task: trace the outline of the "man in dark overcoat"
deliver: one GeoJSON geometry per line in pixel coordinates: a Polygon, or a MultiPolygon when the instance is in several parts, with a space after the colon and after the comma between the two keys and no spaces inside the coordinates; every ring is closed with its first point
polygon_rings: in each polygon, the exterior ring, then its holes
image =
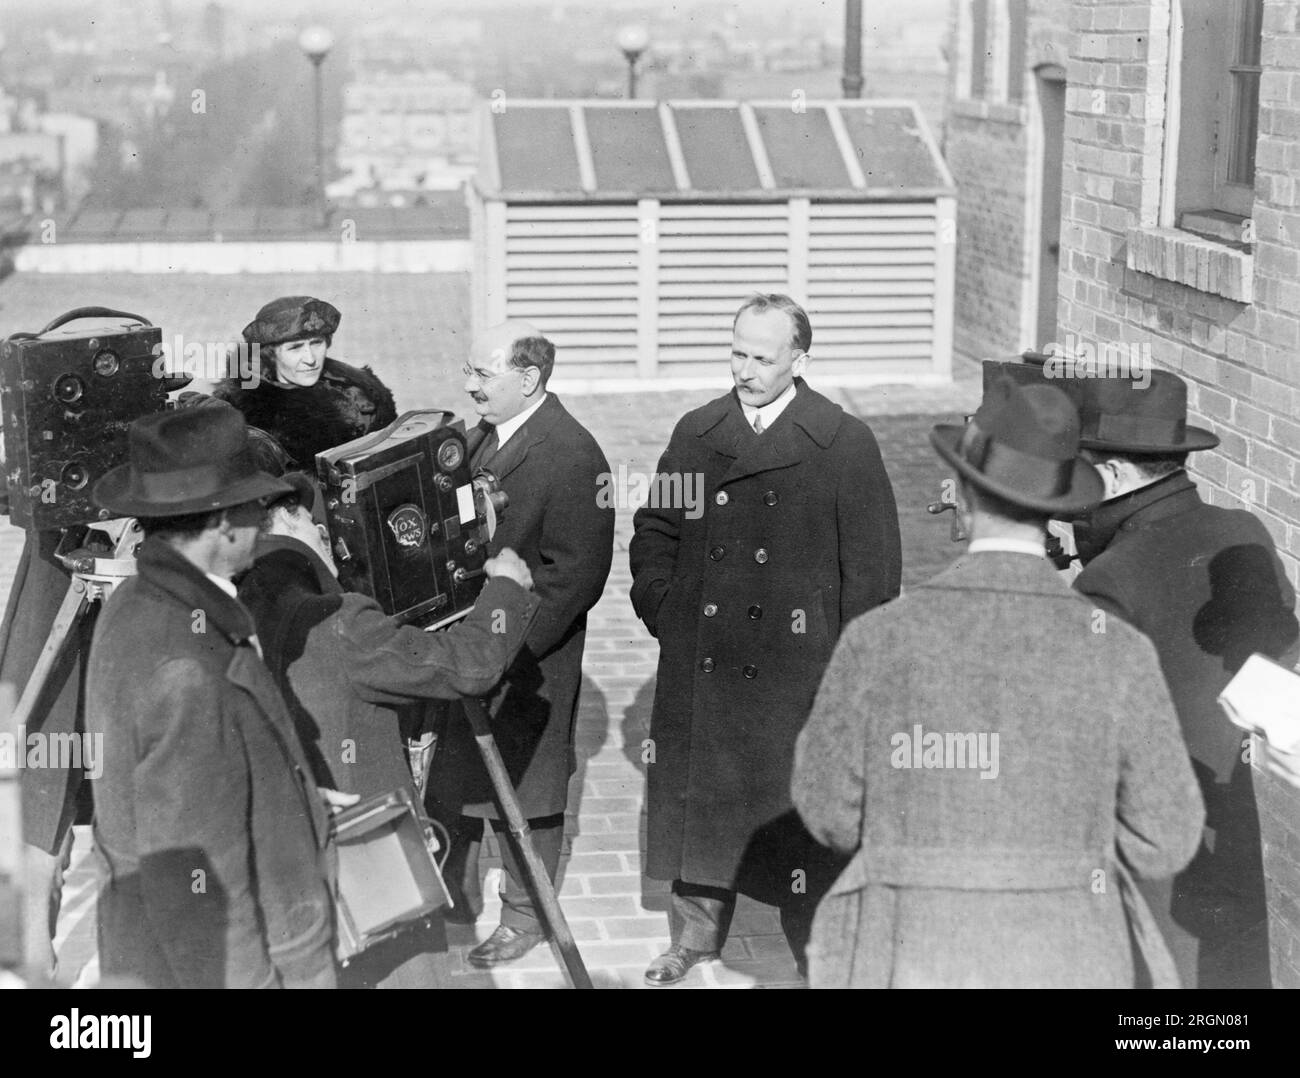
{"type": "MultiPolygon", "coordinates": [[[[405,747],[410,722],[423,716],[423,708],[406,707],[430,700],[486,695],[498,684],[518,650],[538,607],[529,591],[532,576],[518,555],[507,549],[484,564],[488,579],[472,612],[443,632],[429,633],[389,618],[373,598],[341,589],[325,529],[310,517],[314,486],[303,472],[284,476],[295,492],[268,507],[268,523],[256,546],[254,567],[239,581],[239,595],[252,614],[266,662],[283,693],[320,786],[368,798],[406,787],[416,794],[405,747]]],[[[444,924],[439,916],[378,944],[353,959],[340,978],[341,987],[449,987],[444,924]]]]}
{"type": "MultiPolygon", "coordinates": [[[[467,390],[481,419],[470,438],[471,467],[493,472],[510,500],[489,548],[493,555],[508,547],[517,551],[530,569],[540,606],[522,650],[490,702],[492,728],[538,852],[552,881],[558,870],[569,781],[575,769],[574,732],[581,683],[587,614],[600,598],[613,560],[614,511],[597,497],[610,468],[596,440],[546,388],[555,360],[555,346],[528,322],[510,322],[489,329],[477,338],[465,374],[467,390]]],[[[467,955],[470,963],[484,969],[519,957],[545,939],[546,932],[503,822],[498,819],[492,787],[466,717],[454,703],[433,760],[430,781],[431,809],[453,829],[453,851],[447,867],[449,885],[459,886],[471,913],[479,905],[478,857],[485,818],[492,821],[501,839],[504,874],[501,921],[490,937],[467,955]]]]}
{"type": "Polygon", "coordinates": [[[121,517],[138,517],[146,537],[136,552],[138,573],[117,587],[98,619],[88,664],[85,725],[103,741],[104,766],[96,797],[94,836],[103,877],[98,907],[99,956],[103,976],[136,979],[151,987],[334,987],[335,981],[328,813],[278,688],[261,659],[252,617],[238,600],[232,578],[249,567],[264,514],[262,499],[282,495],[291,488],[254,467],[243,418],[230,408],[162,412],[136,421],[129,429],[130,462],[106,474],[94,488],[96,503],[121,517]]]}
{"type": "Polygon", "coordinates": [[[1191,865],[1174,879],[1150,886],[1149,896],[1188,987],[1266,987],[1270,985],[1268,927],[1260,831],[1244,734],[1230,722],[1217,703],[1218,695],[1252,651],[1295,663],[1297,632],[1293,592],[1268,531],[1250,511],[1206,505],[1184,467],[1188,453],[1212,449],[1220,440],[1211,432],[1186,424],[1186,383],[1172,372],[1154,371],[1146,387],[1118,377],[1085,382],[1081,402],[1084,449],[1105,482],[1105,501],[1073,529],[1084,568],[1074,582],[1079,591],[1148,636],[1156,646],[1207,809],[1203,843],[1191,865]]]}
{"type": "Polygon", "coordinates": [[[887,606],[854,621],[843,632],[799,741],[792,786],[795,804],[815,836],[853,857],[818,908],[810,953],[812,987],[1134,987],[1130,926],[1161,986],[1172,986],[1172,965],[1131,878],[1168,876],[1187,863],[1196,848],[1203,816],[1200,795],[1181,744],[1175,713],[1151,643],[1118,619],[1099,633],[1094,608],[1068,587],[1044,555],[1048,515],[1082,511],[1101,497],[1101,483],[1078,453],[1079,418],[1067,395],[1049,385],[1021,386],[995,382],[968,426],[936,426],[931,442],[959,479],[958,509],[972,542],[953,566],[887,606]]]}
{"type": "Polygon", "coordinates": [[[672,882],[669,950],[646,971],[650,985],[676,984],[694,964],[716,958],[725,942],[738,890],[780,906],[784,928],[800,967],[816,900],[835,875],[835,865],[799,824],[788,795],[794,745],[840,630],[849,620],[899,595],[901,573],[900,540],[894,494],[871,430],[803,381],[812,334],[807,315],[789,296],[769,295],[748,299],[735,318],[731,363],[735,389],[681,418],[660,461],[648,503],[635,514],[630,552],[633,606],[660,645],[648,772],[647,876],[672,882]]]}

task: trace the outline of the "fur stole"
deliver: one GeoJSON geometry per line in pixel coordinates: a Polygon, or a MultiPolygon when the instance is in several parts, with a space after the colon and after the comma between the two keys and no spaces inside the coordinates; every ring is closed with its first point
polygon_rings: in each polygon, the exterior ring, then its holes
{"type": "Polygon", "coordinates": [[[213,390],[213,396],[229,402],[243,414],[247,423],[270,434],[291,458],[291,466],[314,473],[316,454],[388,425],[397,418],[392,393],[368,367],[358,368],[332,358],[326,358],[322,375],[315,386],[286,389],[263,378],[254,389],[244,388],[237,379],[224,381],[213,390]]]}

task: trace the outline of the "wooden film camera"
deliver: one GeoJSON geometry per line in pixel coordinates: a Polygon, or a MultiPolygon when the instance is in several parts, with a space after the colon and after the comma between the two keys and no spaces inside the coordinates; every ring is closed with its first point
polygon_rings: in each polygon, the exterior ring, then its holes
{"type": "Polygon", "coordinates": [[[97,480],[128,457],[127,428],[134,419],[165,409],[167,393],[187,380],[162,377],[155,366],[161,354],[161,330],[137,315],[89,306],[65,313],[37,333],[14,333],[0,344],[0,396],[2,400],[7,484],[12,524],[29,529],[56,529],[109,518],[109,513],[94,506],[90,495],[97,480]],[[102,324],[91,330],[61,329],[67,322],[93,317],[102,324]]]}
{"type": "Polygon", "coordinates": [[[491,522],[505,499],[489,477],[471,477],[464,425],[448,411],[408,411],[386,428],[317,455],[317,469],[324,488],[327,520],[342,587],[372,596],[386,612],[404,622],[434,629],[465,614],[473,605],[483,584],[491,522]]]}
{"type": "Polygon", "coordinates": [[[333,821],[338,864],[336,955],[344,964],[379,941],[390,937],[452,903],[427,843],[409,790],[400,788],[390,793],[371,797],[341,812],[333,821]]]}

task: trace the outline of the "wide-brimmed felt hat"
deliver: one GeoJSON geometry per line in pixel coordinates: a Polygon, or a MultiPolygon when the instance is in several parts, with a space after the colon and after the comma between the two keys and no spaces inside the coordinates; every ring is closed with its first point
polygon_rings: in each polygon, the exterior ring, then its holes
{"type": "Polygon", "coordinates": [[[254,320],[243,329],[242,336],[246,342],[266,346],[317,336],[332,337],[341,319],[341,313],[329,303],[309,296],[280,297],[268,303],[259,310],[254,320]]]}
{"type": "Polygon", "coordinates": [[[1102,501],[1104,486],[1095,469],[1078,455],[1080,426],[1078,411],[1063,390],[1047,385],[1018,385],[1006,377],[995,382],[986,393],[980,407],[968,426],[938,424],[931,432],[931,442],[940,456],[971,484],[1017,506],[1052,514],[1078,513],[1102,501]]]}
{"type": "Polygon", "coordinates": [[[1152,370],[1148,384],[1142,386],[1127,378],[1100,378],[1081,381],[1080,411],[1082,424],[1081,445],[1089,450],[1141,454],[1168,454],[1206,450],[1217,446],[1220,440],[1213,432],[1187,424],[1187,386],[1183,379],[1172,372],[1152,370]]]}
{"type": "Polygon", "coordinates": [[[99,480],[92,493],[96,504],[120,516],[150,518],[212,511],[293,492],[290,485],[258,469],[248,444],[247,428],[243,415],[233,408],[193,408],[166,411],[137,419],[128,429],[129,462],[111,470],[99,480]]]}
{"type": "Polygon", "coordinates": [[[290,471],[283,474],[280,479],[291,488],[290,492],[274,501],[292,501],[306,510],[316,523],[326,523],[323,502],[319,487],[309,474],[301,471],[290,471]]]}

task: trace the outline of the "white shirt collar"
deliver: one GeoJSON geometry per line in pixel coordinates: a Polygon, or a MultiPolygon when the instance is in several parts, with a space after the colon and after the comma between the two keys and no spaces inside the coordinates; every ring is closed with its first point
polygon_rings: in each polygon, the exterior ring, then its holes
{"type": "Polygon", "coordinates": [[[514,417],[501,423],[496,426],[496,431],[498,442],[498,449],[506,444],[509,438],[519,430],[526,421],[544,402],[548,396],[545,391],[536,403],[514,417]]]}
{"type": "Polygon", "coordinates": [[[215,585],[222,591],[232,598],[238,599],[237,586],[229,579],[209,573],[205,573],[206,578],[215,585]]]}
{"type": "Polygon", "coordinates": [[[742,409],[747,421],[752,428],[756,416],[762,416],[764,430],[770,429],[770,427],[795,397],[797,390],[796,384],[792,381],[785,391],[773,401],[759,408],[742,403],[742,409]]]}
{"type": "Polygon", "coordinates": [[[1046,556],[1045,544],[1041,541],[1037,542],[1004,538],[984,538],[970,541],[968,548],[968,553],[994,552],[1006,552],[1033,555],[1040,558],[1046,556]]]}

